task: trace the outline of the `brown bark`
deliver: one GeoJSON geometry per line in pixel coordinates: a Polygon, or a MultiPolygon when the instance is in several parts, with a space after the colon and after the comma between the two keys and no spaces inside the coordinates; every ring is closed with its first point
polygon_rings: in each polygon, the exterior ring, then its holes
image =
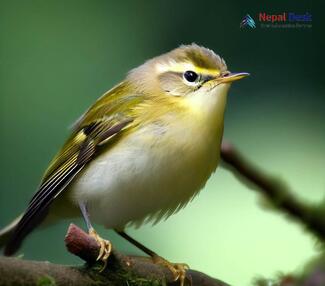
{"type": "MultiPolygon", "coordinates": [[[[54,264],[46,262],[26,261],[21,259],[4,257],[0,258],[0,285],[7,286],[21,285],[22,286],[60,286],[73,286],[124,285],[128,286],[147,285],[179,285],[179,282],[174,282],[170,271],[163,266],[154,264],[150,258],[125,256],[114,249],[108,260],[107,266],[105,270],[100,272],[103,263],[95,261],[99,252],[99,246],[93,238],[76,226],[71,223],[64,241],[69,252],[78,256],[86,262],[85,267],[73,267],[54,264]]],[[[191,280],[193,286],[226,286],[227,284],[220,281],[198,271],[192,270],[188,270],[187,275],[187,285],[190,285],[191,280]]]]}

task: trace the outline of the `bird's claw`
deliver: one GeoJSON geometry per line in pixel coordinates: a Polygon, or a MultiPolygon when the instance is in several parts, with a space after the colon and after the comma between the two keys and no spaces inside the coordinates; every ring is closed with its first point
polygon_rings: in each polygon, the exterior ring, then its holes
{"type": "Polygon", "coordinates": [[[96,258],[96,262],[97,261],[101,260],[103,263],[103,265],[100,271],[101,272],[105,269],[107,265],[107,261],[110,255],[112,250],[112,246],[111,242],[100,237],[94,229],[93,228],[89,230],[89,235],[93,237],[97,242],[100,247],[98,257],[96,258]]]}
{"type": "Polygon", "coordinates": [[[164,266],[168,268],[172,273],[174,278],[174,281],[178,281],[180,282],[180,286],[184,286],[185,284],[186,276],[186,272],[189,268],[189,265],[182,263],[172,263],[161,257],[157,255],[158,256],[153,256],[153,261],[155,264],[159,264],[164,266]]]}

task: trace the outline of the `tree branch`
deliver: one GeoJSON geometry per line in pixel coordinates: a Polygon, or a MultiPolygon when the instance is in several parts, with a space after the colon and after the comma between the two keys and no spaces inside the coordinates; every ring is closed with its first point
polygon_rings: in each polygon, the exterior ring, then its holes
{"type": "MultiPolygon", "coordinates": [[[[87,262],[84,267],[73,267],[54,264],[46,262],[27,261],[25,260],[4,257],[0,258],[0,285],[12,286],[14,285],[29,286],[33,285],[42,286],[90,286],[107,285],[146,286],[153,285],[157,286],[162,285],[179,285],[179,282],[174,282],[170,271],[166,268],[160,265],[154,264],[150,258],[130,256],[126,256],[114,250],[109,258],[106,269],[102,272],[99,272],[103,264],[95,262],[99,251],[99,246],[93,238],[76,226],[71,224],[65,237],[65,241],[68,251],[78,256],[87,262]]],[[[227,284],[195,270],[188,270],[187,274],[188,282],[191,281],[193,286],[227,286],[227,284]]]]}
{"type": "Polygon", "coordinates": [[[284,211],[291,217],[300,222],[319,238],[321,241],[325,241],[325,221],[321,207],[311,206],[301,202],[300,200],[296,198],[285,184],[278,179],[264,173],[251,163],[230,144],[226,142],[223,142],[221,150],[221,157],[227,168],[242,182],[250,188],[257,191],[267,198],[270,203],[277,209],[284,211]]]}

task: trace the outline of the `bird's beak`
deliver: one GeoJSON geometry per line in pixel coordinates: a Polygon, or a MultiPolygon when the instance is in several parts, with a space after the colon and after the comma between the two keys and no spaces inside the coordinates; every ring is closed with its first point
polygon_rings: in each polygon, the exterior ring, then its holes
{"type": "Polygon", "coordinates": [[[223,83],[231,83],[231,82],[239,80],[250,75],[251,74],[244,72],[240,72],[242,73],[229,73],[225,74],[219,78],[218,79],[218,84],[223,83]]]}

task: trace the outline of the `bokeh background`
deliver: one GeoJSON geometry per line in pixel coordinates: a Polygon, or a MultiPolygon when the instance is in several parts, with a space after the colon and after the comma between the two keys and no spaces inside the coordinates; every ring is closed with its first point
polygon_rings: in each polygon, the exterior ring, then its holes
{"type": "MultiPolygon", "coordinates": [[[[230,70],[251,72],[251,77],[236,84],[231,88],[225,120],[225,138],[232,142],[248,157],[260,167],[286,181],[301,199],[311,202],[321,201],[325,190],[324,168],[325,164],[325,102],[324,69],[321,64],[321,38],[325,27],[317,13],[322,10],[316,1],[273,1],[262,3],[258,1],[119,1],[0,1],[0,126],[1,130],[0,153],[0,228],[24,210],[48,163],[69,133],[69,127],[96,98],[122,79],[128,70],[140,64],[147,59],[172,49],[183,43],[195,42],[213,49],[225,58],[230,70]],[[260,12],[278,13],[285,12],[308,13],[313,15],[313,27],[305,29],[239,29],[239,23],[247,13],[254,17],[260,12]]],[[[129,230],[130,234],[171,261],[186,262],[193,267],[234,285],[249,285],[257,275],[271,276],[280,271],[286,272],[300,270],[307,261],[317,254],[315,240],[300,227],[283,216],[263,208],[257,195],[237,181],[228,171],[219,168],[196,199],[186,208],[166,221],[153,227],[149,226],[129,230]]],[[[27,258],[69,264],[82,262],[65,252],[63,238],[69,222],[67,221],[47,229],[35,231],[26,241],[20,252],[27,258]]],[[[100,234],[111,239],[117,248],[127,253],[141,253],[111,232],[99,227],[100,234]]],[[[76,220],[79,225],[83,226],[82,220],[76,220]]]]}

